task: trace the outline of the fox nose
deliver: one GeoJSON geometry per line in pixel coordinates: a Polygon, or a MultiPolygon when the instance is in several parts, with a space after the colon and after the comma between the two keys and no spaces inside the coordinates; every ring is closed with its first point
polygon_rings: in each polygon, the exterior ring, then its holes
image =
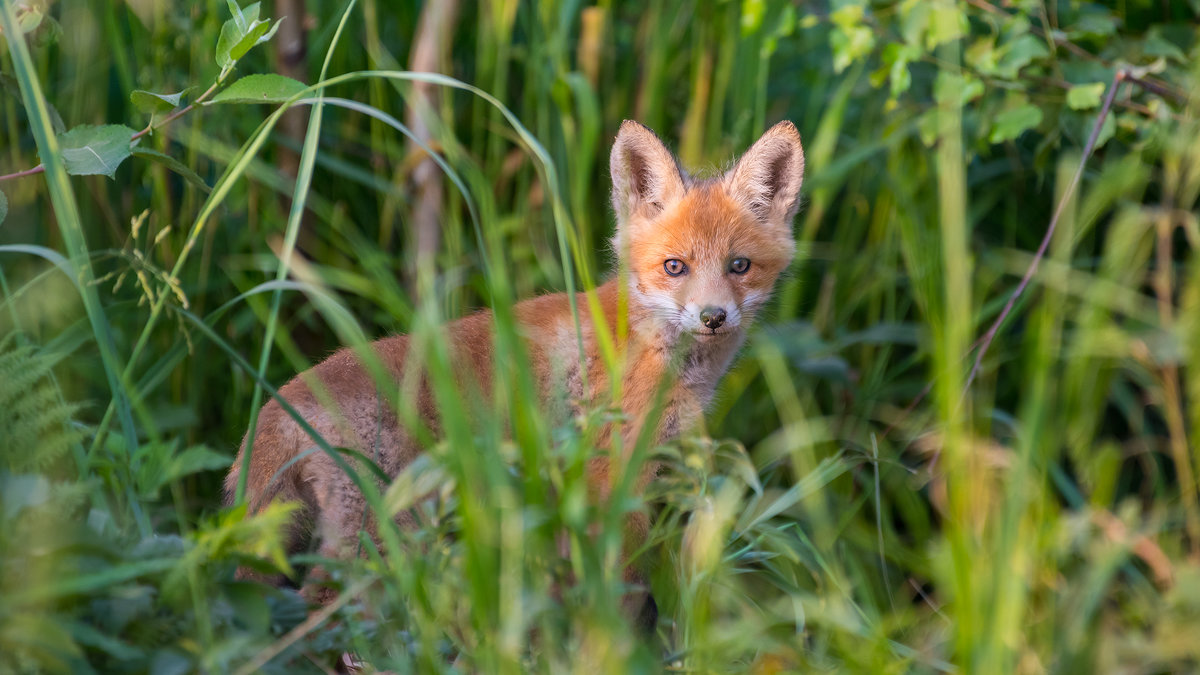
{"type": "Polygon", "coordinates": [[[715,330],[724,324],[726,317],[726,313],[724,309],[717,307],[705,307],[700,314],[700,318],[703,324],[710,329],[715,330]]]}

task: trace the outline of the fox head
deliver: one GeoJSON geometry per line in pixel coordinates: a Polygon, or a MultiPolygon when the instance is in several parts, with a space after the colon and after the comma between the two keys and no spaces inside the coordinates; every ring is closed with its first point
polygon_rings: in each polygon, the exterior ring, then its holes
{"type": "Polygon", "coordinates": [[[741,335],[761,306],[767,301],[780,273],[790,264],[795,248],[791,224],[797,210],[805,162],[799,133],[791,122],[780,122],[766,132],[727,172],[713,178],[697,179],[688,174],[653,132],[634,121],[623,122],[609,159],[613,185],[612,200],[617,215],[616,248],[627,268],[631,310],[641,310],[661,330],[676,337],[688,332],[701,341],[741,335]]]}

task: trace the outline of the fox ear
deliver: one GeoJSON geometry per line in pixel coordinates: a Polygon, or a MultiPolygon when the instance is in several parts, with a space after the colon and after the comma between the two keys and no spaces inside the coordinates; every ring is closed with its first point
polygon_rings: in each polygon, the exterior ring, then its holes
{"type": "Polygon", "coordinates": [[[685,179],[675,158],[651,130],[634,121],[627,120],[622,123],[610,156],[610,171],[613,185],[612,200],[619,223],[623,223],[632,215],[639,212],[652,216],[681,198],[686,191],[685,179]]]}
{"type": "Polygon", "coordinates": [[[742,203],[762,221],[789,227],[799,207],[799,194],[804,172],[805,161],[799,133],[791,121],[782,121],[773,126],[739,159],[734,168],[727,172],[723,179],[727,192],[736,200],[742,203]]]}

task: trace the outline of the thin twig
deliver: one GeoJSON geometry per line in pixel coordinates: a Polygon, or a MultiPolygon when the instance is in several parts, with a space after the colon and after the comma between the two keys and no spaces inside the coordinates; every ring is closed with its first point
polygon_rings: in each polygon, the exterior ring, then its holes
{"type": "MultiPolygon", "coordinates": [[[[1163,387],[1163,405],[1168,429],[1171,452],[1179,479],[1181,497],[1185,507],[1185,525],[1190,541],[1192,559],[1200,559],[1200,514],[1198,510],[1197,489],[1192,466],[1189,458],[1178,367],[1173,363],[1162,363],[1159,369],[1163,387]]],[[[1169,334],[1174,326],[1172,268],[1172,238],[1175,228],[1169,212],[1161,210],[1156,219],[1156,268],[1153,279],[1159,314],[1161,328],[1169,334]]]]}
{"type": "MultiPolygon", "coordinates": [[[[885,440],[915,409],[919,404],[932,390],[934,384],[933,380],[927,382],[921,391],[901,412],[895,421],[887,427],[879,437],[880,441],[885,440]]],[[[965,360],[981,343],[984,338],[980,337],[970,346],[966,352],[960,359],[960,361],[965,360]]]]}
{"type": "Polygon", "coordinates": [[[1052,239],[1062,214],[1080,182],[1083,172],[1092,153],[1102,127],[1110,111],[1118,86],[1126,77],[1126,70],[1120,69],[1115,73],[1103,104],[1084,149],[1079,165],[1069,185],[1061,197],[1043,238],[1028,269],[1018,285],[1013,291],[1003,309],[983,337],[972,368],[963,389],[960,399],[960,406],[979,372],[984,357],[999,329],[1036,273],[1052,239]]]}
{"type": "MultiPolygon", "coordinates": [[[[1124,81],[1142,87],[1152,94],[1165,98],[1169,98],[1173,100],[1177,93],[1156,84],[1139,79],[1127,72],[1124,81]]],[[[1140,114],[1150,118],[1154,117],[1159,113],[1150,109],[1147,105],[1130,100],[1115,100],[1114,105],[1140,114]]],[[[1066,90],[1069,90],[1076,85],[1060,78],[1031,76],[1030,79],[1038,83],[1066,90]]],[[[1184,115],[1167,108],[1165,113],[1177,121],[1184,120],[1184,115]]]]}
{"type": "Polygon", "coordinates": [[[44,165],[40,164],[32,168],[1,176],[0,177],[0,181],[19,178],[44,172],[45,168],[44,165]]]}
{"type": "Polygon", "coordinates": [[[929,597],[921,587],[920,583],[914,578],[910,577],[908,581],[910,585],[930,608],[935,614],[944,619],[948,619],[941,610],[939,606],[929,597]]]}

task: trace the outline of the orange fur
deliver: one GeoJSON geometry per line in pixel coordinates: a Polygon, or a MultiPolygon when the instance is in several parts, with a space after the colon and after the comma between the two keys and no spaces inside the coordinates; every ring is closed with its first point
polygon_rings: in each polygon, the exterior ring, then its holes
{"type": "MultiPolygon", "coordinates": [[[[622,356],[621,404],[631,420],[619,429],[624,449],[632,448],[653,406],[660,382],[667,382],[666,401],[653,440],[671,439],[698,420],[744,339],[746,329],[792,258],[794,247],[790,223],[797,206],[804,159],[798,134],[789,122],[771,128],[727,174],[699,181],[686,174],[652,132],[633,122],[624,123],[612,152],[613,199],[618,218],[615,244],[629,271],[595,289],[606,328],[593,324],[585,296],[579,295],[584,362],[580,363],[577,337],[566,294],[547,295],[517,303],[514,311],[543,401],[571,411],[605,402],[609,391],[608,373],[600,356],[597,330],[608,330],[622,356]],[[615,333],[622,284],[628,291],[628,333],[622,337],[615,333]],[[687,271],[674,277],[663,269],[666,260],[679,260],[687,271]],[[750,262],[744,273],[732,272],[732,261],[743,258],[750,262]],[[721,321],[702,318],[720,308],[721,321]]],[[[275,499],[298,500],[317,527],[322,555],[346,556],[363,520],[365,500],[327,455],[313,452],[271,481],[280,468],[314,443],[274,399],[260,411],[246,484],[251,512],[275,499]]],[[[343,349],[281,387],[279,394],[334,446],[353,447],[375,456],[385,473],[395,476],[422,451],[381,398],[374,382],[351,350],[343,349]],[[307,383],[319,381],[337,405],[329,411],[307,383]]],[[[484,310],[448,325],[452,357],[462,384],[490,392],[492,315],[484,310]]],[[[400,382],[408,369],[409,338],[393,335],[372,345],[390,374],[400,382]]],[[[587,466],[592,498],[603,504],[611,490],[612,472],[608,457],[595,457],[587,466]]],[[[412,393],[421,421],[436,433],[440,422],[430,389],[423,382],[412,393]]],[[[636,513],[628,525],[629,540],[644,539],[649,521],[636,513]]],[[[244,443],[225,483],[232,498],[246,448],[244,443]]],[[[657,468],[650,464],[636,482],[640,489],[653,478],[657,468]]],[[[630,570],[627,577],[636,582],[641,576],[630,570]]]]}

